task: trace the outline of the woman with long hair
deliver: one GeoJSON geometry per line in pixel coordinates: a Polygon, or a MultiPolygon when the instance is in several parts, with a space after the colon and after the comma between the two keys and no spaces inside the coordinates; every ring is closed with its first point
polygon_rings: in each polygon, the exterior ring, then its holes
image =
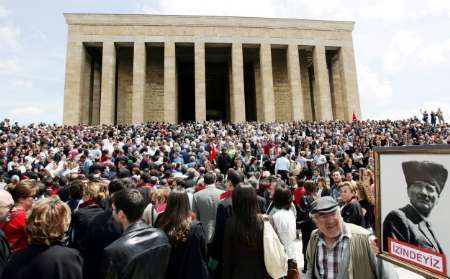
{"type": "Polygon", "coordinates": [[[369,185],[360,181],[358,182],[357,183],[357,194],[359,203],[362,208],[362,210],[365,222],[366,228],[371,230],[374,231],[375,225],[375,199],[369,185]]]}
{"type": "Polygon", "coordinates": [[[242,183],[232,192],[233,213],[232,217],[228,219],[225,227],[223,261],[223,269],[222,278],[226,279],[231,278],[235,279],[242,278],[256,278],[260,279],[271,278],[266,271],[264,260],[263,235],[264,222],[259,213],[256,190],[250,184],[242,183]]]}
{"type": "Polygon", "coordinates": [[[7,189],[11,194],[15,203],[11,213],[9,221],[3,225],[1,229],[4,231],[12,252],[15,253],[22,250],[28,246],[26,231],[26,220],[28,212],[32,207],[37,195],[38,188],[35,182],[31,180],[25,180],[20,182],[16,185],[10,184],[7,189]]]}
{"type": "Polygon", "coordinates": [[[298,278],[298,272],[296,258],[296,248],[295,244],[296,234],[296,217],[291,208],[294,200],[291,191],[288,187],[277,187],[275,190],[273,200],[274,207],[278,210],[272,215],[274,227],[281,242],[284,246],[288,259],[288,272],[291,274],[288,274],[289,278],[298,278]]]}
{"type": "Polygon", "coordinates": [[[166,211],[160,217],[158,221],[157,226],[165,232],[172,247],[168,268],[167,269],[166,278],[170,279],[185,278],[199,279],[208,278],[207,257],[206,234],[201,223],[195,220],[195,216],[190,209],[189,201],[187,193],[183,187],[177,187],[168,196],[166,211]]]}
{"type": "Polygon", "coordinates": [[[39,201],[34,205],[26,222],[27,239],[30,243],[28,247],[13,255],[5,268],[2,278],[26,279],[31,278],[82,279],[82,259],[79,253],[75,249],[67,248],[62,245],[69,227],[71,216],[70,208],[57,197],[43,199],[39,201]]]}
{"type": "Polygon", "coordinates": [[[317,181],[317,192],[318,196],[322,197],[326,196],[330,196],[331,194],[331,192],[326,180],[324,177],[319,177],[317,181]]]}
{"type": "Polygon", "coordinates": [[[374,176],[372,171],[366,168],[360,168],[359,171],[359,182],[360,180],[363,184],[367,185],[372,193],[373,194],[375,194],[375,187],[374,180],[374,176]]]}
{"type": "Polygon", "coordinates": [[[300,228],[302,235],[302,250],[304,262],[303,265],[303,272],[307,272],[306,249],[312,232],[316,227],[313,221],[311,220],[310,215],[311,207],[313,202],[321,196],[318,193],[318,184],[311,180],[307,180],[304,184],[305,190],[305,194],[302,198],[299,209],[299,216],[300,228]]]}

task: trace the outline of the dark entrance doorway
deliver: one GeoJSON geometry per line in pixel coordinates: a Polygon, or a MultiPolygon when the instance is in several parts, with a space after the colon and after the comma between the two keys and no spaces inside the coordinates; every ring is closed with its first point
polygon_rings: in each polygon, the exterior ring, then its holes
{"type": "Polygon", "coordinates": [[[256,83],[255,72],[255,65],[259,65],[259,50],[257,46],[253,46],[249,45],[243,49],[244,73],[244,81],[245,103],[246,121],[257,121],[256,98],[256,83]]]}
{"type": "Polygon", "coordinates": [[[207,46],[205,54],[206,66],[205,65],[206,79],[206,120],[221,120],[225,122],[230,121],[230,92],[230,47],[218,46],[207,46]]]}
{"type": "Polygon", "coordinates": [[[177,44],[176,49],[176,54],[177,80],[178,102],[178,118],[179,122],[188,121],[195,121],[195,80],[194,49],[193,45],[184,45],[178,46],[177,44]]]}

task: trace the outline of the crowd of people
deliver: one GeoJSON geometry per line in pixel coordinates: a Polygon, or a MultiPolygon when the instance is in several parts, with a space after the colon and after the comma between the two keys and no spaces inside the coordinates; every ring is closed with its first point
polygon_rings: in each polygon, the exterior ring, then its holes
{"type": "Polygon", "coordinates": [[[43,124],[20,126],[7,120],[0,122],[0,272],[3,278],[271,278],[273,268],[266,258],[266,225],[273,227],[278,241],[283,246],[287,265],[285,278],[299,278],[300,267],[308,278],[333,278],[337,274],[349,278],[349,273],[364,272],[370,278],[380,278],[370,236],[374,229],[375,215],[373,147],[450,143],[450,124],[429,122],[415,118],[405,120],[383,121],[262,123],[252,122],[237,124],[217,122],[169,124],[163,123],[105,126],[63,126],[43,124]],[[358,241],[358,249],[367,252],[361,257],[345,257],[354,250],[353,241],[358,241]],[[304,263],[297,263],[297,249],[296,240],[301,237],[304,263]],[[340,265],[336,259],[345,259],[340,265]]]}

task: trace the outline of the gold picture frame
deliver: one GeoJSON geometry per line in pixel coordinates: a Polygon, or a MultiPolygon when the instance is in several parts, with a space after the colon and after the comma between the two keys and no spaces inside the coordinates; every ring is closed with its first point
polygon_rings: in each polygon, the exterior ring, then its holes
{"type": "MultiPolygon", "coordinates": [[[[400,190],[406,192],[406,181],[401,166],[401,162],[414,160],[421,161],[429,161],[436,162],[440,164],[444,161],[446,169],[450,172],[450,145],[424,145],[422,146],[380,147],[374,147],[375,173],[375,182],[376,206],[375,230],[378,241],[378,246],[380,253],[378,257],[389,262],[412,271],[428,278],[444,279],[449,278],[448,267],[448,259],[445,255],[445,251],[450,258],[450,245],[444,247],[442,254],[436,253],[436,255],[444,255],[442,262],[444,271],[440,272],[427,269],[412,261],[405,260],[394,255],[384,249],[383,221],[386,216],[386,212],[391,212],[404,205],[400,202],[405,201],[404,196],[408,196],[406,193],[398,194],[400,190]],[[403,183],[396,188],[389,188],[389,190],[382,187],[389,187],[387,180],[391,184],[403,180],[403,183]],[[389,193],[388,197],[385,193],[389,193]]],[[[417,249],[427,254],[427,250],[417,245],[409,245],[400,241],[389,239],[388,244],[390,247],[392,241],[404,244],[411,249],[417,249]]],[[[443,188],[442,192],[439,196],[439,200],[445,195],[445,200],[450,200],[450,189],[443,188]]],[[[444,204],[439,201],[434,208],[448,206],[450,203],[444,204]]],[[[450,233],[450,227],[449,223],[444,223],[441,230],[447,230],[443,227],[447,226],[450,233]]],[[[444,185],[450,186],[449,177],[447,179],[444,185]]],[[[443,237],[450,239],[448,234],[443,237]]],[[[447,208],[447,215],[450,211],[450,208],[447,208]]],[[[438,216],[441,220],[443,216],[438,216]]],[[[446,243],[450,241],[445,240],[446,243]]]]}

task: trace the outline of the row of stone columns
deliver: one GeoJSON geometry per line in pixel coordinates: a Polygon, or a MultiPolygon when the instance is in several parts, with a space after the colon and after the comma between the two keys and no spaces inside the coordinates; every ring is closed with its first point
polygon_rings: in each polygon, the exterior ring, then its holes
{"type": "MultiPolygon", "coordinates": [[[[103,42],[101,85],[100,124],[115,124],[116,50],[114,42],[103,42]]],[[[315,80],[314,91],[315,114],[318,120],[333,120],[333,114],[329,80],[324,46],[316,45],[313,49],[313,63],[315,80]]],[[[241,42],[233,42],[231,51],[230,121],[235,122],[242,122],[246,120],[244,83],[243,56],[243,47],[241,42]]],[[[272,122],[276,121],[274,92],[272,70],[271,45],[263,42],[260,46],[260,66],[261,93],[260,100],[256,103],[263,107],[258,108],[258,121],[272,122]]],[[[161,120],[172,123],[177,122],[178,118],[175,45],[175,41],[165,41],[164,46],[164,112],[161,120]]],[[[346,110],[342,114],[347,121],[352,112],[359,112],[359,99],[357,91],[355,67],[352,48],[342,47],[339,53],[341,82],[343,95],[339,98],[346,110]]],[[[134,43],[133,80],[133,86],[131,119],[133,123],[144,122],[144,102],[146,75],[146,45],[143,41],[134,43]]],[[[79,111],[81,104],[76,101],[76,94],[82,92],[81,75],[83,67],[82,59],[73,59],[84,55],[85,50],[82,43],[69,43],[67,69],[73,88],[66,88],[65,105],[65,123],[70,123],[71,115],[79,111]]],[[[305,119],[305,107],[302,87],[298,46],[290,43],[287,47],[287,69],[290,92],[290,102],[291,120],[295,121],[305,119]]],[[[195,119],[200,122],[206,120],[205,46],[204,42],[196,42],[194,46],[195,82],[195,119]]]]}

